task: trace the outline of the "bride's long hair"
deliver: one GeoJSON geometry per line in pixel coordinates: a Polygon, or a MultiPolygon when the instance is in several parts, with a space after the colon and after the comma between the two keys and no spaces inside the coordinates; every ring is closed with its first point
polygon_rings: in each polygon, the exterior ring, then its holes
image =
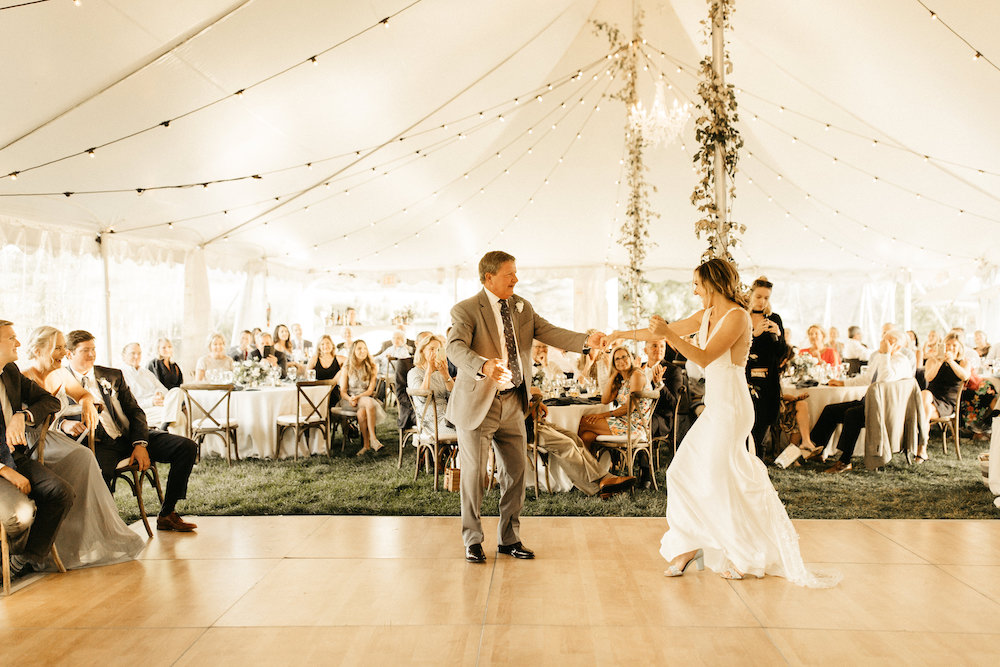
{"type": "Polygon", "coordinates": [[[701,264],[696,270],[703,285],[742,307],[748,310],[748,299],[741,286],[739,276],[734,266],[723,259],[713,258],[701,264]]]}

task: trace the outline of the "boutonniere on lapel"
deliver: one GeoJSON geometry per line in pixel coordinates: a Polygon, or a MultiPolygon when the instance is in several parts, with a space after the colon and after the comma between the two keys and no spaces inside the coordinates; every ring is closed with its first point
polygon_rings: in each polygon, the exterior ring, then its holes
{"type": "Polygon", "coordinates": [[[107,393],[113,395],[115,392],[113,386],[110,381],[105,378],[99,378],[98,382],[102,389],[107,393]]]}
{"type": "Polygon", "coordinates": [[[515,303],[515,307],[518,313],[519,313],[523,312],[524,304],[524,302],[520,300],[516,300],[515,303]]]}

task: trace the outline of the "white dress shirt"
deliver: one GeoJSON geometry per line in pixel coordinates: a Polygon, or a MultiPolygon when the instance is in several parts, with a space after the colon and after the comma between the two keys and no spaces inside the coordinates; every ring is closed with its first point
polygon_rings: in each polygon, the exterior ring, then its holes
{"type": "Polygon", "coordinates": [[[140,407],[145,411],[153,407],[154,393],[159,392],[162,396],[166,396],[168,390],[162,384],[153,372],[143,366],[137,369],[127,363],[122,369],[123,376],[125,381],[140,407]]]}
{"type": "Polygon", "coordinates": [[[870,350],[859,341],[852,339],[847,339],[843,344],[843,348],[842,359],[858,359],[862,361],[868,361],[872,354],[870,350]]]}
{"type": "MultiPolygon", "coordinates": [[[[499,347],[500,357],[509,370],[510,367],[506,345],[505,329],[501,313],[500,302],[502,299],[484,287],[486,295],[492,306],[499,337],[499,347]]],[[[498,390],[503,391],[513,388],[512,381],[508,381],[498,385],[498,390]]],[[[513,296],[508,302],[512,324],[514,319],[514,301],[513,296]]],[[[514,335],[515,348],[517,348],[517,337],[515,330],[514,335]]],[[[522,367],[522,382],[524,381],[525,369],[522,367]]],[[[518,350],[518,361],[521,358],[519,348],[518,350]]]]}
{"type": "Polygon", "coordinates": [[[874,381],[881,382],[886,382],[898,380],[914,376],[914,370],[909,361],[900,351],[890,356],[877,352],[872,355],[868,364],[859,375],[844,380],[844,386],[862,386],[870,384],[874,381]]]}

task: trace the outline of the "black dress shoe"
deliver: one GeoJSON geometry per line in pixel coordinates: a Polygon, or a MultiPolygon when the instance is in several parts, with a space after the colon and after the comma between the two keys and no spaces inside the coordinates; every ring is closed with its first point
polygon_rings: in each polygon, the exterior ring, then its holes
{"type": "Polygon", "coordinates": [[[534,552],[526,548],[521,542],[517,542],[510,545],[502,545],[498,546],[498,553],[505,554],[520,559],[533,559],[535,556],[534,552]]]}
{"type": "Polygon", "coordinates": [[[482,563],[486,561],[486,557],[481,545],[482,544],[474,544],[466,547],[465,554],[466,561],[472,563],[482,563]]]}

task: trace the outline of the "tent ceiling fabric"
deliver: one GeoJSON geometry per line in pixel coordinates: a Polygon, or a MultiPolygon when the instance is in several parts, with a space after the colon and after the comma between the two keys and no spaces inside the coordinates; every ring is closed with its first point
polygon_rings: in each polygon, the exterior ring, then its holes
{"type": "MultiPolygon", "coordinates": [[[[510,0],[499,4],[458,0],[179,0],[168,5],[150,0],[87,0],[80,8],[59,1],[4,12],[0,36],[17,67],[7,67],[0,115],[0,174],[23,170],[18,179],[0,181],[0,194],[126,189],[118,194],[0,196],[0,217],[94,234],[113,226],[118,241],[206,246],[213,253],[316,271],[417,271],[474,262],[486,248],[503,247],[517,255],[521,268],[622,264],[626,255],[614,242],[625,211],[623,104],[605,97],[623,84],[604,75],[608,43],[589,22],[602,19],[630,32],[632,5],[614,0],[510,0]],[[28,169],[174,118],[226,96],[219,104],[95,152],[28,169]],[[319,58],[251,88],[240,98],[233,94],[375,25],[319,58]],[[264,178],[141,193],[137,189],[253,176],[264,178]],[[358,159],[415,124],[414,129],[362,160],[358,159]]],[[[866,275],[909,269],[970,272],[1000,263],[1000,214],[1000,130],[994,118],[1000,103],[1000,71],[979,61],[914,0],[811,2],[738,3],[729,39],[746,150],[741,159],[733,217],[748,226],[736,258],[745,269],[866,275]]],[[[705,245],[693,235],[693,128],[690,120],[678,141],[648,150],[649,179],[657,188],[649,269],[678,269],[696,264],[705,245]]],[[[658,67],[670,84],[666,101],[694,99],[694,70],[704,50],[699,23],[707,12],[705,0],[644,0],[646,49],[652,66],[638,82],[645,105],[651,104],[658,67]]],[[[980,49],[989,49],[1000,27],[1000,6],[957,0],[941,6],[941,16],[980,49]]]]}

